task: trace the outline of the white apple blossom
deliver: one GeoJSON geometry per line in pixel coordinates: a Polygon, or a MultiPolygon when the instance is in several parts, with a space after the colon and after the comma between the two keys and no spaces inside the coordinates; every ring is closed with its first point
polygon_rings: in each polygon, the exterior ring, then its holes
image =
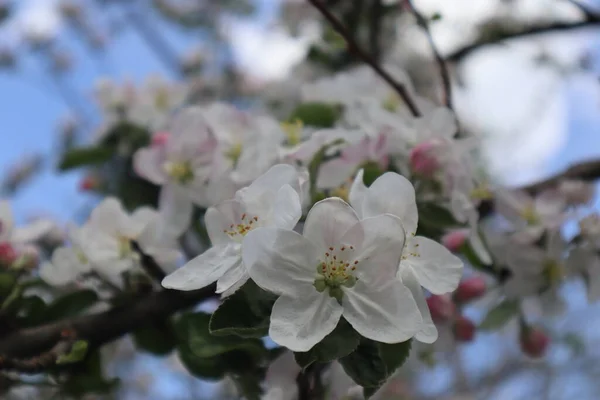
{"type": "Polygon", "coordinates": [[[89,228],[80,228],[73,225],[68,227],[67,234],[71,246],[62,246],[55,249],[50,260],[41,264],[39,273],[41,278],[47,283],[54,286],[60,286],[65,285],[74,281],[79,277],[92,271],[92,266],[88,258],[84,253],[82,244],[86,242],[86,237],[89,237],[90,232],[89,228]]]}
{"type": "Polygon", "coordinates": [[[292,165],[279,164],[272,167],[249,186],[238,190],[232,200],[226,200],[208,209],[205,215],[205,224],[213,246],[165,278],[162,283],[163,287],[180,290],[196,290],[217,281],[217,293],[229,294],[241,287],[248,279],[246,268],[242,262],[242,249],[246,246],[247,234],[259,226],[272,226],[292,230],[301,216],[301,185],[303,178],[292,165]]]}
{"type": "Polygon", "coordinates": [[[552,190],[545,191],[534,197],[533,197],[522,191],[517,191],[501,190],[499,189],[495,191],[495,201],[496,211],[509,221],[513,226],[515,230],[515,239],[524,243],[531,243],[539,239],[547,229],[554,230],[558,229],[565,220],[566,200],[559,192],[552,190]]]}
{"type": "Polygon", "coordinates": [[[418,212],[414,188],[410,181],[398,174],[390,172],[385,173],[375,180],[368,189],[363,182],[363,174],[362,169],[357,175],[350,191],[350,202],[357,211],[360,218],[370,218],[384,214],[389,214],[399,217],[407,234],[403,252],[399,267],[398,276],[411,291],[423,317],[423,324],[420,331],[416,336],[417,340],[430,343],[437,339],[437,330],[434,325],[421,286],[434,294],[442,294],[450,292],[456,289],[462,275],[463,265],[462,261],[440,244],[428,238],[421,236],[415,236],[418,222],[418,212]]]}
{"type": "Polygon", "coordinates": [[[208,187],[210,181],[217,179],[217,171],[216,160],[214,156],[218,143],[216,138],[205,120],[203,110],[198,107],[188,107],[180,112],[173,120],[170,129],[167,133],[161,133],[161,140],[153,141],[151,146],[140,149],[134,156],[134,166],[136,173],[155,184],[162,186],[159,202],[160,210],[175,235],[181,234],[190,225],[193,209],[193,203],[203,206],[211,204],[211,196],[217,188],[211,186],[212,194],[208,187]]]}
{"type": "Polygon", "coordinates": [[[412,295],[399,279],[395,279],[404,244],[405,233],[400,220],[390,214],[360,220],[353,209],[340,198],[328,198],[317,203],[308,214],[302,235],[295,232],[274,227],[257,229],[248,234],[242,252],[244,262],[252,279],[262,288],[280,295],[273,307],[270,322],[269,335],[277,343],[294,351],[307,351],[320,341],[335,328],[342,316],[363,336],[380,342],[393,343],[405,341],[415,335],[420,328],[422,320],[412,295]]]}
{"type": "Polygon", "coordinates": [[[139,208],[130,215],[123,208],[121,204],[116,198],[108,197],[99,204],[92,212],[88,221],[83,227],[85,234],[80,240],[81,249],[93,267],[100,275],[110,278],[118,277],[122,273],[140,266],[141,255],[135,249],[132,242],[136,243],[145,254],[151,256],[167,272],[174,269],[181,255],[175,238],[164,231],[164,222],[157,211],[148,207],[139,208]]]}

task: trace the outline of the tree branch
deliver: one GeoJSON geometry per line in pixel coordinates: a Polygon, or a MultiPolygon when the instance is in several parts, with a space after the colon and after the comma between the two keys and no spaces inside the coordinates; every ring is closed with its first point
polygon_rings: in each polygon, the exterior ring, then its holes
{"type": "Polygon", "coordinates": [[[36,374],[55,365],[60,356],[68,353],[70,350],[76,338],[76,334],[71,329],[65,329],[60,332],[60,339],[50,350],[34,357],[23,359],[0,356],[0,370],[13,370],[23,373],[36,374]]]}
{"type": "Polygon", "coordinates": [[[143,268],[153,279],[159,283],[167,276],[164,271],[160,266],[154,259],[154,258],[144,253],[136,241],[131,241],[131,245],[133,250],[140,256],[140,263],[143,268]]]}
{"type": "Polygon", "coordinates": [[[127,306],[117,307],[102,313],[77,317],[56,322],[38,327],[23,329],[7,336],[0,342],[0,353],[3,357],[18,358],[32,357],[43,353],[54,346],[61,338],[61,334],[65,329],[73,330],[78,340],[87,340],[90,347],[98,347],[106,343],[113,341],[134,330],[150,325],[154,322],[162,320],[179,311],[190,307],[213,296],[215,288],[211,286],[195,291],[183,291],[165,290],[148,295],[127,306]]]}
{"type": "Polygon", "coordinates": [[[535,35],[548,33],[569,31],[591,27],[600,28],[600,17],[595,17],[586,17],[585,20],[577,22],[563,22],[548,24],[531,26],[525,29],[515,30],[507,30],[503,32],[499,32],[492,37],[487,37],[479,41],[472,43],[453,52],[446,56],[446,61],[458,62],[473,52],[483,47],[508,40],[522,38],[535,35]]]}
{"type": "Polygon", "coordinates": [[[423,30],[426,36],[435,60],[438,65],[443,88],[443,104],[452,109],[452,102],[451,81],[448,68],[444,59],[439,52],[435,43],[429,27],[429,22],[414,6],[411,0],[405,0],[405,3],[410,11],[412,12],[416,19],[418,24],[423,30]]]}
{"type": "Polygon", "coordinates": [[[368,53],[361,49],[354,39],[352,34],[340,21],[337,17],[332,14],[324,3],[320,0],[308,0],[329,22],[335,30],[343,37],[347,44],[350,51],[367,64],[383,79],[394,89],[403,100],[414,116],[420,116],[421,114],[417,106],[404,86],[398,82],[373,59],[368,53]]]}

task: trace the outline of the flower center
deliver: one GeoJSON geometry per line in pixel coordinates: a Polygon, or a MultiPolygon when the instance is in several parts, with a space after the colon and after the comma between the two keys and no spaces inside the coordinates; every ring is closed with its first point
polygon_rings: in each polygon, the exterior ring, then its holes
{"type": "Polygon", "coordinates": [[[544,273],[550,285],[554,286],[558,284],[562,281],[565,276],[565,271],[561,263],[560,263],[555,260],[546,260],[544,264],[544,273]]]}
{"type": "Polygon", "coordinates": [[[299,119],[294,120],[296,121],[290,122],[282,122],[281,125],[282,129],[287,137],[287,146],[293,146],[298,144],[301,142],[303,126],[303,122],[299,119]]]}
{"type": "Polygon", "coordinates": [[[119,257],[122,258],[126,258],[131,255],[133,251],[130,238],[124,236],[120,236],[117,238],[118,244],[118,249],[119,257]]]}
{"type": "Polygon", "coordinates": [[[242,144],[240,143],[235,143],[224,153],[226,157],[230,159],[234,165],[236,164],[240,157],[242,152],[242,144]]]}
{"type": "Polygon", "coordinates": [[[222,231],[232,238],[242,238],[250,231],[256,227],[259,220],[258,216],[249,217],[246,213],[242,214],[239,224],[231,224],[228,229],[222,231]]]}
{"type": "Polygon", "coordinates": [[[334,298],[340,303],[343,296],[342,286],[349,288],[353,287],[358,279],[354,274],[359,262],[356,260],[350,261],[354,246],[341,246],[337,251],[334,247],[330,247],[329,251],[325,252],[321,262],[317,266],[317,276],[313,284],[318,292],[323,292],[327,290],[329,295],[334,298]]]}
{"type": "Polygon", "coordinates": [[[179,183],[184,185],[190,183],[194,178],[194,172],[191,163],[188,161],[181,162],[167,162],[164,164],[164,168],[168,175],[179,183]]]}
{"type": "Polygon", "coordinates": [[[74,249],[74,252],[78,260],[81,264],[86,264],[88,263],[88,259],[84,253],[84,252],[79,249],[74,249]]]}
{"type": "Polygon", "coordinates": [[[537,225],[540,221],[539,217],[536,212],[534,207],[533,206],[529,205],[522,210],[520,214],[522,219],[526,221],[528,225],[537,225]]]}
{"type": "Polygon", "coordinates": [[[391,112],[395,112],[401,104],[401,103],[400,99],[396,93],[390,93],[385,100],[384,100],[382,105],[384,109],[391,112]]]}
{"type": "Polygon", "coordinates": [[[487,184],[481,184],[471,190],[470,195],[471,199],[478,200],[484,200],[491,199],[492,195],[492,194],[487,184]]]}
{"type": "Polygon", "coordinates": [[[159,88],[155,94],[154,99],[155,107],[159,110],[167,110],[169,105],[169,94],[167,89],[163,87],[164,88],[159,88]]]}

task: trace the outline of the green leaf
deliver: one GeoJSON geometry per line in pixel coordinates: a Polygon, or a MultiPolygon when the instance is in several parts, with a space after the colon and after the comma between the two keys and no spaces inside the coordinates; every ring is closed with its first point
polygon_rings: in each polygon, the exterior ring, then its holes
{"type": "Polygon", "coordinates": [[[276,296],[261,289],[253,281],[248,281],[245,285],[236,292],[227,298],[212,315],[209,326],[211,333],[216,336],[235,335],[247,338],[260,338],[268,335],[269,320],[273,304],[276,300],[276,296]]]}
{"type": "Polygon", "coordinates": [[[382,382],[387,378],[387,372],[386,365],[379,353],[378,343],[364,338],[354,352],[344,357],[339,360],[344,370],[353,380],[357,384],[364,387],[379,387],[382,382]]]}
{"type": "Polygon", "coordinates": [[[505,300],[490,310],[485,317],[479,326],[479,329],[484,330],[497,330],[501,328],[519,313],[520,305],[518,300],[505,300]]]}
{"type": "Polygon", "coordinates": [[[110,147],[96,146],[92,146],[90,147],[85,147],[72,149],[68,151],[63,155],[58,167],[60,171],[64,171],[84,166],[102,164],[108,161],[112,158],[114,151],[110,147]]]}
{"type": "Polygon", "coordinates": [[[305,125],[323,128],[329,128],[334,126],[341,114],[341,108],[327,103],[315,102],[302,103],[292,112],[288,118],[289,123],[299,120],[305,125]]]}
{"type": "Polygon", "coordinates": [[[56,363],[60,365],[63,364],[75,363],[80,361],[84,359],[88,349],[88,342],[84,340],[77,340],[73,345],[69,353],[65,355],[60,355],[57,360],[56,363]]]}
{"type": "Polygon", "coordinates": [[[11,292],[13,287],[17,281],[17,275],[13,273],[7,272],[2,272],[0,275],[0,300],[5,299],[11,292]]]}
{"type": "Polygon", "coordinates": [[[385,172],[381,169],[377,163],[373,162],[368,162],[361,166],[364,172],[363,181],[366,186],[370,186],[375,180],[385,172]]]}
{"type": "Polygon", "coordinates": [[[114,390],[119,383],[119,379],[106,379],[103,374],[101,358],[99,351],[95,351],[87,355],[82,363],[79,363],[68,370],[69,374],[68,380],[61,386],[62,391],[67,395],[78,398],[86,394],[96,393],[99,394],[105,394],[114,390]]]}
{"type": "Polygon", "coordinates": [[[345,319],[340,319],[335,329],[320,342],[306,352],[295,352],[294,354],[297,364],[304,369],[315,362],[319,362],[323,363],[332,361],[348,355],[356,350],[360,342],[360,336],[345,319]]]}
{"type": "Polygon", "coordinates": [[[34,295],[31,296],[23,297],[20,302],[19,307],[19,313],[23,315],[23,316],[20,322],[23,326],[34,326],[39,324],[43,322],[45,317],[45,313],[47,306],[43,299],[41,297],[34,295]]]}
{"type": "Polygon", "coordinates": [[[405,363],[409,357],[412,345],[412,339],[404,342],[393,344],[379,343],[379,353],[386,366],[387,374],[388,377],[392,375],[395,371],[405,363]]]}
{"type": "Polygon", "coordinates": [[[133,332],[133,339],[137,348],[155,355],[166,355],[172,352],[175,348],[177,343],[177,339],[173,328],[169,321],[162,321],[162,322],[146,327],[137,330],[133,332]]]}
{"type": "Polygon", "coordinates": [[[411,345],[411,339],[405,342],[394,344],[387,344],[378,342],[363,338],[355,351],[349,355],[340,359],[339,361],[348,375],[359,385],[365,388],[364,393],[366,399],[373,395],[400,366],[407,360],[410,353],[411,345]]]}
{"type": "Polygon", "coordinates": [[[51,321],[63,318],[72,317],[78,315],[96,303],[99,299],[97,293],[91,290],[80,290],[82,291],[73,292],[60,297],[53,301],[48,307],[45,313],[45,321],[51,321]]]}
{"type": "Polygon", "coordinates": [[[432,227],[445,229],[459,225],[449,210],[436,204],[427,202],[428,203],[418,203],[419,222],[432,227]]]}

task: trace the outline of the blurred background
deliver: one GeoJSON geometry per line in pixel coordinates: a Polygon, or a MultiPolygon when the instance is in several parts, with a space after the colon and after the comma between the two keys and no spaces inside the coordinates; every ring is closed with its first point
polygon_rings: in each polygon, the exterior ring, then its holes
{"type": "MultiPolygon", "coordinates": [[[[81,220],[98,199],[89,189],[99,183],[84,171],[62,172],[56,167],[61,154],[72,145],[91,143],[105,132],[110,119],[105,107],[120,89],[142,97],[165,88],[183,87],[189,97],[204,101],[226,100],[245,108],[260,107],[278,90],[293,90],[299,79],[310,80],[329,72],[307,65],[325,44],[333,46],[317,14],[302,0],[0,0],[0,164],[2,197],[11,199],[19,223],[44,215],[63,225],[70,220],[81,220]]],[[[451,71],[454,107],[462,128],[483,136],[485,163],[496,180],[514,186],[538,181],[582,160],[600,158],[600,2],[591,1],[575,3],[568,0],[414,0],[419,12],[431,18],[432,38],[451,71]]],[[[405,376],[400,381],[407,399],[596,399],[600,396],[599,307],[587,304],[583,288],[566,285],[564,291],[569,302],[567,314],[547,321],[554,335],[550,353],[541,361],[527,361],[518,349],[518,342],[507,332],[479,333],[473,342],[445,349],[438,358],[425,360],[416,356],[403,369],[405,376]]],[[[222,398],[226,394],[216,394],[217,383],[201,382],[189,375],[174,356],[157,357],[138,353],[127,338],[107,347],[107,375],[122,379],[117,392],[105,398],[132,399],[185,399],[222,398]]],[[[411,17],[399,12],[391,18],[381,19],[384,59],[407,70],[418,91],[435,99],[440,86],[439,73],[426,37],[411,17]]],[[[474,320],[482,319],[476,302],[466,312],[474,320]]],[[[25,386],[17,398],[37,398],[25,386]]],[[[381,2],[400,11],[403,4],[394,0],[381,2]]],[[[369,0],[352,0],[354,6],[362,2],[367,8],[369,0]]]]}

